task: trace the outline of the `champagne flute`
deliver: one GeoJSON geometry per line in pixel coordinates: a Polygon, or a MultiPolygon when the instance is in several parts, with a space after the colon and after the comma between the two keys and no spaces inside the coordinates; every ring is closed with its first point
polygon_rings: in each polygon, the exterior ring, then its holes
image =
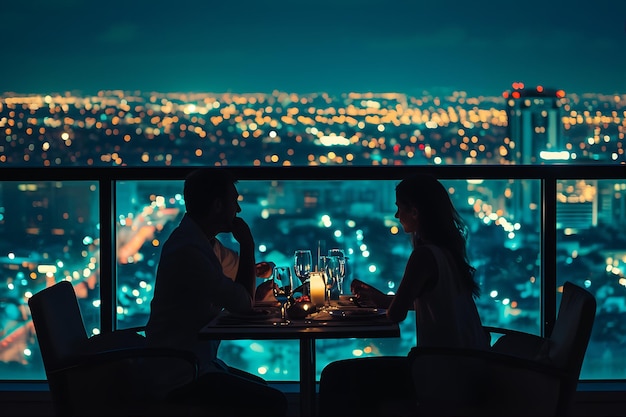
{"type": "Polygon", "coordinates": [[[336,278],[337,277],[336,270],[336,263],[335,259],[327,256],[320,256],[319,261],[320,265],[320,269],[323,275],[325,283],[325,305],[327,309],[330,308],[331,292],[337,283],[336,278]]]}
{"type": "Polygon", "coordinates": [[[333,274],[337,284],[339,295],[343,295],[343,284],[346,273],[346,263],[347,259],[342,249],[334,248],[328,251],[328,257],[332,260],[333,274]]]}
{"type": "Polygon", "coordinates": [[[312,255],[310,250],[296,250],[294,253],[294,272],[301,284],[293,291],[294,297],[298,296],[295,294],[310,296],[310,275],[313,266],[312,259],[312,255]]]}
{"type": "Polygon", "coordinates": [[[281,305],[281,320],[282,324],[286,324],[290,322],[286,318],[286,309],[292,295],[293,285],[293,280],[290,267],[286,266],[282,266],[280,267],[275,267],[272,277],[273,283],[272,287],[273,289],[274,295],[281,305]]]}

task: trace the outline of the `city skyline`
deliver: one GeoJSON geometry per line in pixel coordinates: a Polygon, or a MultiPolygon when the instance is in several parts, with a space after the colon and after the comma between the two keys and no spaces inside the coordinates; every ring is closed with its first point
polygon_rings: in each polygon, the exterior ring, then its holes
{"type": "MultiPolygon", "coordinates": [[[[507,141],[505,99],[467,97],[462,93],[448,97],[409,97],[399,94],[353,94],[335,101],[324,95],[151,94],[135,96],[117,91],[93,96],[15,97],[0,101],[0,125],[6,136],[0,151],[0,160],[8,169],[0,187],[0,231],[3,243],[2,288],[4,297],[0,328],[9,329],[1,340],[7,347],[0,351],[0,372],[7,378],[41,379],[44,374],[24,304],[33,292],[61,279],[71,280],[80,296],[89,330],[101,331],[99,286],[101,258],[100,236],[115,236],[116,281],[114,311],[121,329],[145,323],[159,250],[181,212],[180,178],[170,181],[118,180],[108,203],[99,183],[85,178],[82,168],[71,181],[50,181],[48,168],[32,180],[23,170],[16,178],[10,168],[22,163],[47,166],[130,165],[251,164],[267,165],[293,163],[342,164],[344,159],[383,165],[433,161],[465,163],[508,157],[515,148],[507,141]],[[320,132],[350,137],[350,145],[327,147],[320,132]],[[109,222],[100,223],[101,207],[116,207],[109,222]]],[[[401,274],[394,259],[408,256],[409,244],[393,219],[393,181],[354,180],[305,184],[285,171],[283,179],[241,181],[242,210],[257,234],[259,258],[286,265],[294,248],[304,248],[322,239],[348,249],[353,276],[366,276],[376,287],[394,289],[401,274]]],[[[526,180],[512,172],[515,180],[493,177],[485,181],[458,181],[451,196],[471,228],[471,255],[485,292],[478,306],[486,323],[535,332],[540,328],[541,284],[550,280],[540,267],[542,229],[540,195],[540,179],[526,180]]],[[[598,181],[558,181],[552,202],[557,201],[553,261],[558,284],[565,277],[593,289],[602,308],[597,318],[609,332],[596,331],[583,375],[593,379],[622,378],[623,343],[616,343],[625,333],[619,319],[626,309],[623,294],[625,184],[618,175],[598,181]],[[612,361],[604,360],[605,351],[610,353],[612,361]]],[[[563,123],[569,132],[567,145],[592,157],[609,148],[623,162],[623,99],[593,95],[583,98],[572,96],[563,123]]],[[[270,354],[228,357],[245,370],[280,369],[272,377],[287,380],[290,370],[281,361],[292,356],[286,349],[275,355],[271,342],[263,347],[270,354]]],[[[359,340],[343,344],[328,344],[318,357],[320,365],[336,358],[339,350],[351,355],[359,340]]],[[[385,345],[386,352],[396,354],[415,344],[412,336],[399,339],[397,346],[385,345]]],[[[406,335],[414,335],[414,321],[404,321],[406,335]]],[[[231,349],[251,352],[250,345],[243,342],[231,349]]],[[[109,171],[123,176],[123,169],[109,171]]]]}
{"type": "Polygon", "coordinates": [[[565,98],[557,99],[567,117],[561,118],[561,133],[556,138],[556,111],[542,116],[543,103],[533,111],[534,134],[523,137],[538,143],[531,146],[518,146],[519,132],[508,132],[505,98],[472,98],[461,92],[445,97],[411,97],[401,94],[352,94],[334,98],[326,94],[303,95],[280,93],[270,94],[138,94],[109,91],[90,97],[68,95],[15,97],[0,101],[0,128],[6,127],[7,145],[0,147],[0,166],[147,166],[151,164],[170,166],[195,164],[271,166],[312,165],[356,165],[553,163],[549,156],[544,158],[541,151],[557,152],[560,158],[582,163],[606,162],[623,163],[623,119],[616,114],[623,112],[620,96],[589,95],[583,99],[573,94],[569,103],[565,98]]]}
{"type": "Polygon", "coordinates": [[[622,76],[626,61],[626,2],[541,2],[533,0],[520,5],[499,6],[487,1],[470,3],[455,1],[431,3],[394,0],[383,7],[377,2],[348,0],[289,3],[283,0],[261,3],[245,1],[218,4],[189,0],[176,3],[176,9],[165,3],[140,1],[99,4],[69,0],[51,3],[39,1],[3,5],[6,32],[16,35],[4,52],[11,62],[1,68],[0,92],[39,93],[110,90],[173,92],[193,91],[238,93],[282,91],[302,93],[323,91],[335,94],[350,92],[416,92],[433,89],[462,89],[473,95],[498,95],[516,81],[565,89],[567,93],[626,93],[626,77],[622,76]]]}

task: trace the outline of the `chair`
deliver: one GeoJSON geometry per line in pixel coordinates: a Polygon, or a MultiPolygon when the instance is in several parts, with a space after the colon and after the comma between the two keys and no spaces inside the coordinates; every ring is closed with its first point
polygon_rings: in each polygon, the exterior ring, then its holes
{"type": "Polygon", "coordinates": [[[533,416],[561,416],[570,414],[584,357],[591,334],[596,311],[596,301],[592,294],[571,282],[565,282],[555,327],[548,338],[510,330],[485,327],[486,331],[504,333],[488,351],[460,349],[416,348],[410,353],[413,380],[417,398],[418,415],[533,416]]]}
{"type": "Polygon", "coordinates": [[[66,416],[107,415],[186,415],[195,411],[180,404],[174,404],[167,401],[170,383],[158,378],[159,372],[149,372],[165,366],[180,365],[187,370],[182,383],[192,382],[197,376],[197,365],[195,356],[183,351],[145,347],[144,338],[133,330],[117,331],[88,338],[86,333],[77,299],[72,284],[67,281],[62,281],[33,295],[28,301],[55,410],[58,415],[66,416]]]}

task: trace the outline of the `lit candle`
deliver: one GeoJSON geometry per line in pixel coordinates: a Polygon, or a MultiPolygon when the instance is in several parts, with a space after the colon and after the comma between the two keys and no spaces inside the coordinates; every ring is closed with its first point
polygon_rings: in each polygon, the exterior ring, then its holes
{"type": "Polygon", "coordinates": [[[310,297],[313,304],[317,306],[324,305],[325,301],[325,292],[326,288],[322,274],[320,271],[310,272],[310,297]]]}

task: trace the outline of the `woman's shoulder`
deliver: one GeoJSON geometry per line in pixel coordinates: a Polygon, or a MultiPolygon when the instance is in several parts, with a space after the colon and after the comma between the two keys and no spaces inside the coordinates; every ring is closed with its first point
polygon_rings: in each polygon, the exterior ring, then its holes
{"type": "Polygon", "coordinates": [[[413,248],[412,255],[415,255],[417,257],[421,257],[436,258],[441,254],[445,254],[446,250],[438,245],[427,243],[418,245],[413,248]]]}
{"type": "Polygon", "coordinates": [[[414,247],[409,258],[407,265],[407,269],[412,270],[415,268],[421,272],[425,272],[431,270],[436,270],[437,262],[438,257],[435,252],[437,250],[430,247],[432,245],[419,245],[414,247]]]}
{"type": "Polygon", "coordinates": [[[428,243],[426,244],[419,245],[414,248],[410,258],[410,262],[423,269],[429,265],[431,265],[433,269],[438,271],[440,269],[453,264],[454,262],[450,253],[446,248],[433,244],[428,243]]]}
{"type": "Polygon", "coordinates": [[[450,251],[446,248],[442,246],[430,243],[425,243],[414,248],[414,251],[418,249],[420,250],[419,254],[422,256],[430,256],[436,259],[441,260],[448,260],[451,255],[450,251]]]}

